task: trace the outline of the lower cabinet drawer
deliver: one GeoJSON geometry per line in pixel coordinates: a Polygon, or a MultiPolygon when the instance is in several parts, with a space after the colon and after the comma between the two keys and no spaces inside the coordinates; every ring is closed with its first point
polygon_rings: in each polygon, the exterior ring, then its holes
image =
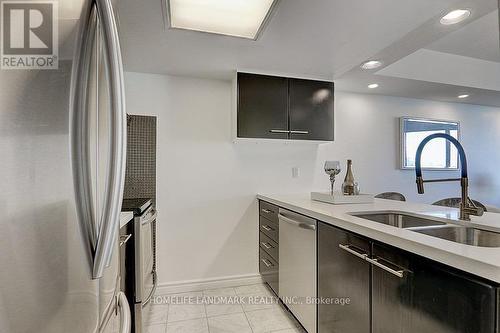
{"type": "Polygon", "coordinates": [[[259,215],[266,218],[267,219],[277,223],[278,219],[279,207],[264,201],[260,201],[259,204],[259,215]]]}
{"type": "Polygon", "coordinates": [[[279,266],[277,262],[268,254],[261,248],[259,258],[259,267],[260,273],[264,282],[265,282],[269,285],[276,295],[278,295],[279,287],[279,266]]]}
{"type": "Polygon", "coordinates": [[[259,218],[259,227],[260,231],[277,243],[279,243],[279,223],[274,221],[269,220],[261,216],[259,218]]]}
{"type": "Polygon", "coordinates": [[[279,262],[279,251],[278,244],[270,238],[264,234],[265,233],[260,232],[260,239],[259,244],[260,242],[260,248],[262,249],[268,254],[277,262],[279,262]]]}

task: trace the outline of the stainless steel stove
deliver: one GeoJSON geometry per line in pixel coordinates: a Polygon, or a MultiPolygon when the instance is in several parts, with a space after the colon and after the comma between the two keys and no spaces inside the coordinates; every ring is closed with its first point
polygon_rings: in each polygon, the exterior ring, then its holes
{"type": "Polygon", "coordinates": [[[125,276],[124,281],[124,289],[132,309],[133,316],[132,325],[132,332],[137,333],[143,333],[143,324],[147,318],[144,318],[148,307],[157,287],[157,268],[156,245],[156,222],[157,212],[152,203],[151,199],[138,198],[136,199],[127,199],[123,200],[122,211],[132,211],[134,214],[134,220],[120,230],[120,234],[124,239],[128,239],[127,245],[122,252],[122,274],[125,276]]]}

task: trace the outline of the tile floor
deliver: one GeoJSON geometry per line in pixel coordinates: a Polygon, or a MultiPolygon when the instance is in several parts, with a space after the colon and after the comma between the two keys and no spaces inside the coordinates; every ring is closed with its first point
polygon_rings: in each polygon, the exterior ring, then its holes
{"type": "Polygon", "coordinates": [[[296,320],[284,309],[282,305],[277,303],[270,290],[263,284],[249,285],[232,288],[225,288],[171,295],[159,295],[155,300],[145,315],[146,326],[145,333],[272,333],[305,333],[296,320]],[[223,299],[244,300],[240,304],[233,302],[219,302],[223,299]],[[218,300],[219,304],[208,304],[207,300],[218,300]],[[181,302],[188,299],[192,302],[181,302]],[[200,299],[206,301],[200,302],[195,302],[200,299]]]}

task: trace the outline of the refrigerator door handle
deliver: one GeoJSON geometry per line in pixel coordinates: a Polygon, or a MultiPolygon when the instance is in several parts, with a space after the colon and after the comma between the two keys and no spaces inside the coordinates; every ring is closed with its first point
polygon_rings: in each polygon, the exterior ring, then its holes
{"type": "Polygon", "coordinates": [[[92,46],[95,40],[97,25],[97,12],[95,6],[90,2],[86,2],[79,29],[78,44],[75,51],[74,62],[71,79],[70,110],[70,139],[71,159],[75,192],[78,221],[83,239],[91,273],[93,269],[95,248],[97,244],[97,231],[93,201],[90,156],[90,139],[88,110],[88,85],[92,52],[92,46]]]}
{"type": "Polygon", "coordinates": [[[120,329],[119,333],[130,333],[131,329],[131,312],[129,304],[127,299],[124,293],[120,292],[118,295],[118,306],[120,310],[120,316],[121,320],[120,329]]]}
{"type": "Polygon", "coordinates": [[[126,155],[126,118],[124,88],[123,69],[122,59],[117,26],[111,0],[96,0],[97,12],[102,31],[104,58],[110,93],[110,143],[109,166],[106,181],[105,197],[94,261],[93,274],[94,278],[102,277],[104,270],[110,263],[114,244],[118,235],[120,213],[123,195],[126,155]]]}

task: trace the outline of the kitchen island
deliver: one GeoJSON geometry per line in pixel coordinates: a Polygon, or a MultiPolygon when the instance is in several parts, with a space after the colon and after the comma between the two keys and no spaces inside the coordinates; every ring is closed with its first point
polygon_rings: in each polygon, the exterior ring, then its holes
{"type": "Polygon", "coordinates": [[[335,205],[310,200],[310,194],[279,195],[259,194],[256,198],[329,224],[405,250],[495,282],[500,283],[500,248],[491,248],[471,246],[453,242],[407,230],[371,221],[358,217],[349,214],[352,213],[382,211],[400,211],[429,216],[434,218],[450,220],[451,223],[464,224],[482,229],[500,232],[500,214],[494,213],[485,213],[482,217],[471,216],[471,222],[458,221],[459,210],[454,208],[434,206],[425,204],[376,199],[370,204],[357,204],[335,205]]]}
{"type": "Polygon", "coordinates": [[[500,214],[486,213],[481,217],[473,216],[470,222],[459,221],[457,209],[423,204],[376,199],[373,203],[336,205],[312,201],[309,194],[283,195],[269,195],[259,194],[260,268],[263,278],[282,300],[290,296],[288,286],[295,285],[298,297],[316,297],[320,299],[347,297],[352,301],[348,307],[335,304],[299,305],[284,302],[309,333],[340,331],[344,333],[383,332],[478,332],[497,333],[499,329],[499,319],[500,247],[486,247],[467,245],[427,235],[416,231],[369,220],[358,215],[369,216],[374,213],[396,213],[425,218],[441,224],[459,225],[492,231],[500,232],[500,214]],[[297,235],[302,235],[309,244],[304,244],[297,235]],[[318,265],[311,269],[310,261],[318,265]],[[297,231],[290,232],[295,224],[297,231]]]}

